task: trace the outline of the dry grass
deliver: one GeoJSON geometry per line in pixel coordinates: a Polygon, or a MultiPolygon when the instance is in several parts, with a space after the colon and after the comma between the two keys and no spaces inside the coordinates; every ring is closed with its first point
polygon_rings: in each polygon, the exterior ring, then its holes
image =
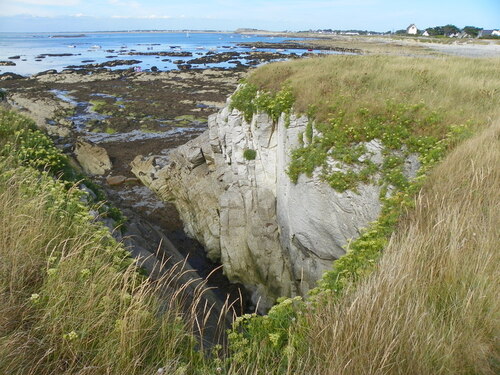
{"type": "Polygon", "coordinates": [[[370,37],[342,36],[331,36],[333,37],[310,40],[306,42],[319,48],[332,47],[351,48],[360,50],[364,54],[386,55],[405,56],[436,56],[441,54],[429,48],[429,46],[423,43],[418,43],[414,41],[410,42],[406,40],[399,40],[392,37],[374,36],[370,37]]]}
{"type": "Polygon", "coordinates": [[[349,116],[356,116],[360,108],[367,108],[375,113],[379,112],[389,98],[409,105],[423,102],[428,109],[435,111],[445,120],[445,124],[463,124],[470,120],[473,124],[484,124],[500,115],[500,74],[500,59],[473,59],[449,57],[437,58],[414,58],[387,56],[329,56],[319,58],[290,61],[265,65],[252,73],[249,80],[262,88],[277,92],[286,82],[290,85],[296,98],[294,110],[305,113],[312,104],[317,107],[316,117],[320,122],[327,119],[333,114],[341,110],[349,116]]]}
{"type": "Polygon", "coordinates": [[[499,283],[500,245],[500,121],[457,148],[432,173],[425,188],[417,198],[417,208],[403,222],[400,229],[392,239],[375,273],[338,301],[327,301],[309,316],[315,372],[322,374],[497,374],[500,370],[499,319],[500,315],[499,283]]]}
{"type": "Polygon", "coordinates": [[[0,373],[29,375],[58,374],[155,374],[159,368],[164,368],[166,373],[185,373],[203,364],[203,353],[196,350],[197,345],[193,333],[203,327],[198,306],[203,303],[203,283],[192,294],[188,293],[189,285],[178,282],[182,274],[182,265],[166,274],[155,283],[139,275],[136,265],[127,256],[120,244],[113,241],[104,229],[91,223],[75,222],[75,216],[65,215],[59,210],[49,210],[58,194],[50,178],[41,178],[32,171],[21,168],[13,171],[6,168],[5,160],[0,162],[0,245],[0,373]],[[34,195],[31,186],[43,185],[34,195]]]}

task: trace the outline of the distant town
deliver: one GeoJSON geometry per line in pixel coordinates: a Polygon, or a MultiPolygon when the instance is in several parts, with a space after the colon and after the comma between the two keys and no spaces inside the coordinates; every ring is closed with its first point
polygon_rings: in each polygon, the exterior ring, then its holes
{"type": "Polygon", "coordinates": [[[405,29],[398,30],[394,31],[380,32],[364,30],[337,30],[329,29],[307,30],[299,31],[299,33],[313,33],[339,35],[407,35],[412,36],[435,37],[464,38],[500,39],[500,29],[493,29],[487,30],[479,27],[471,26],[466,26],[462,29],[452,24],[441,26],[430,27],[425,29],[419,29],[416,24],[411,24],[405,29]]]}

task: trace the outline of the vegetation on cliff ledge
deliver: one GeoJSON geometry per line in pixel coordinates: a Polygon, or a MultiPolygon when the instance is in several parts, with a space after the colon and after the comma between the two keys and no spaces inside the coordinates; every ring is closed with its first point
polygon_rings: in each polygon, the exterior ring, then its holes
{"type": "MultiPolygon", "coordinates": [[[[297,167],[296,175],[321,166],[324,160],[315,153],[334,153],[349,165],[359,160],[357,145],[371,139],[382,139],[388,149],[394,150],[405,145],[408,150],[419,151],[423,167],[414,181],[402,181],[398,172],[402,163],[388,153],[384,169],[396,191],[385,199],[381,217],[350,244],[347,255],[336,262],[310,298],[284,298],[264,316],[249,314],[236,319],[227,348],[215,346],[211,354],[201,352],[192,332],[199,319],[194,307],[188,315],[178,307],[186,301],[176,298],[158,299],[158,284],[145,279],[122,246],[114,241],[106,228],[90,215],[86,195],[76,188],[77,179],[67,160],[29,120],[9,112],[0,112],[0,372],[16,374],[340,374],[497,374],[500,370],[498,277],[500,212],[498,189],[500,182],[500,143],[499,60],[450,58],[416,59],[373,56],[333,56],[266,65],[254,71],[245,90],[233,97],[233,106],[243,111],[248,121],[257,110],[268,113],[275,122],[282,113],[308,113],[311,121],[303,137],[306,141],[293,158],[305,162],[297,167]]],[[[352,176],[355,184],[364,182],[359,176],[352,176]]],[[[354,189],[356,184],[339,188],[354,189]]]]}
{"type": "MultiPolygon", "coordinates": [[[[437,163],[466,138],[486,127],[500,115],[499,78],[500,61],[496,59],[477,60],[453,58],[425,59],[372,56],[331,56],[312,60],[302,60],[267,65],[255,71],[248,80],[257,99],[264,91],[270,98],[287,89],[295,99],[293,111],[309,115],[309,122],[302,146],[293,151],[288,175],[295,181],[301,173],[310,174],[320,167],[322,178],[338,191],[353,190],[361,183],[374,183],[373,176],[379,176],[378,182],[393,190],[391,196],[382,195],[382,215],[350,243],[345,256],[333,263],[333,270],[326,273],[313,292],[314,297],[304,302],[285,300],[263,317],[253,316],[242,318],[232,338],[233,359],[243,364],[253,361],[258,363],[253,368],[273,368],[276,374],[310,366],[308,373],[364,374],[369,373],[429,373],[442,374],[494,373],[498,366],[498,351],[493,338],[498,329],[493,318],[499,307],[493,296],[497,288],[479,280],[495,280],[494,269],[485,266],[494,255],[493,237],[498,236],[498,215],[483,206],[483,199],[491,199],[490,205],[498,207],[499,202],[489,184],[498,184],[498,169],[489,167],[499,152],[474,153],[473,147],[464,145],[472,162],[456,157],[439,168],[443,176],[432,174],[430,183],[427,177],[437,163]],[[451,267],[460,262],[460,246],[453,238],[464,238],[462,231],[484,221],[489,223],[484,241],[469,248],[477,257],[469,264],[462,262],[461,267],[451,267]],[[361,157],[365,152],[364,143],[376,139],[382,142],[384,162],[379,168],[361,157]],[[402,173],[403,158],[411,153],[417,154],[421,163],[417,178],[410,181],[402,173]],[[465,206],[459,197],[473,192],[475,180],[484,173],[489,182],[479,187],[481,197],[465,206]],[[481,332],[476,338],[487,351],[472,355],[466,353],[468,340],[473,340],[477,332],[481,332]],[[400,272],[409,268],[427,268],[434,271],[409,279],[400,272]],[[386,272],[383,268],[391,254],[380,259],[383,249],[399,254],[386,272]],[[399,225],[398,235],[413,231],[394,249],[392,234],[399,225]],[[485,213],[475,224],[466,216],[475,210],[485,213]],[[477,266],[485,271],[476,280],[467,277],[477,266]],[[342,172],[331,171],[329,158],[342,164],[342,172]],[[438,186],[439,195],[427,196],[424,190],[432,185],[438,186]],[[467,211],[458,224],[451,211],[467,211]],[[423,201],[428,207],[424,218],[413,212],[421,210],[423,201]],[[262,355],[255,361],[255,354],[249,347],[259,347],[262,355]],[[485,331],[474,323],[482,319],[488,322],[485,331]],[[364,282],[373,284],[369,294],[364,294],[364,282]],[[464,327],[468,317],[460,308],[476,316],[464,327]],[[479,295],[489,295],[486,305],[478,299],[479,295]],[[448,284],[441,279],[441,272],[451,277],[448,284]],[[397,288],[405,288],[406,297],[398,295],[397,288]],[[464,308],[474,295],[474,307],[464,308]],[[399,275],[390,280],[385,277],[395,272],[399,275]],[[442,290],[435,291],[434,283],[442,285],[442,290]],[[422,246],[421,253],[411,237],[422,246]],[[473,168],[474,163],[482,166],[479,171],[473,168]],[[352,301],[356,302],[356,307],[349,311],[352,301]],[[432,221],[436,228],[423,224],[432,221]],[[445,261],[435,264],[434,257],[445,261]]],[[[488,140],[486,134],[498,134],[498,123],[472,142],[476,146],[493,142],[498,151],[498,139],[488,140]]],[[[251,107],[239,104],[246,111],[251,107]]]]}

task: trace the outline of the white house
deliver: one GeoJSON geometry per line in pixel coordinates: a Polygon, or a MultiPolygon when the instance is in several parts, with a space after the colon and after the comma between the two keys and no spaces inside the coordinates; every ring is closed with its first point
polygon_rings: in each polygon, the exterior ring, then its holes
{"type": "Polygon", "coordinates": [[[412,35],[417,35],[418,33],[418,29],[415,24],[412,24],[408,26],[406,30],[406,33],[412,35]]]}
{"type": "Polygon", "coordinates": [[[481,30],[478,35],[478,37],[483,37],[496,36],[500,36],[500,30],[481,30]]]}
{"type": "Polygon", "coordinates": [[[422,36],[427,36],[425,37],[430,36],[427,30],[425,30],[422,34],[422,36]]]}

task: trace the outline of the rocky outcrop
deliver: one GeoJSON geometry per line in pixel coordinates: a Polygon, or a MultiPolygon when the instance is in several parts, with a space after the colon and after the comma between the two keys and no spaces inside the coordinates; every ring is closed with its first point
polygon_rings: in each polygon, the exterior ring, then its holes
{"type": "Polygon", "coordinates": [[[108,154],[104,148],[90,142],[80,139],[76,142],[74,153],[78,161],[85,173],[92,175],[103,175],[113,167],[108,154]]]}
{"type": "Polygon", "coordinates": [[[69,137],[71,133],[69,127],[63,124],[51,124],[47,121],[56,117],[55,113],[73,109],[72,105],[68,103],[58,101],[55,99],[48,96],[44,98],[34,98],[18,93],[13,93],[7,95],[7,100],[10,105],[15,108],[21,108],[26,111],[26,114],[33,119],[38,127],[47,131],[51,135],[62,137],[69,137]]]}
{"type": "MultiPolygon", "coordinates": [[[[265,311],[277,296],[303,294],[313,287],[325,270],[330,269],[333,261],[345,253],[344,246],[359,234],[359,230],[378,217],[381,207],[379,199],[380,185],[360,185],[357,192],[336,192],[315,173],[312,177],[300,176],[296,184],[291,182],[286,172],[292,150],[298,147],[301,142],[307,142],[304,133],[309,119],[292,115],[288,122],[283,115],[276,124],[265,114],[254,115],[251,123],[247,123],[240,112],[226,107],[218,113],[209,117],[209,130],[197,138],[163,156],[137,157],[132,164],[132,172],[164,200],[174,202],[185,225],[186,232],[204,245],[210,257],[220,259],[225,273],[231,281],[244,283],[253,293],[251,298],[265,311]],[[255,150],[255,159],[251,153],[245,150],[255,150]]],[[[366,145],[368,150],[367,157],[380,164],[382,160],[380,143],[373,141],[366,145]]]]}

